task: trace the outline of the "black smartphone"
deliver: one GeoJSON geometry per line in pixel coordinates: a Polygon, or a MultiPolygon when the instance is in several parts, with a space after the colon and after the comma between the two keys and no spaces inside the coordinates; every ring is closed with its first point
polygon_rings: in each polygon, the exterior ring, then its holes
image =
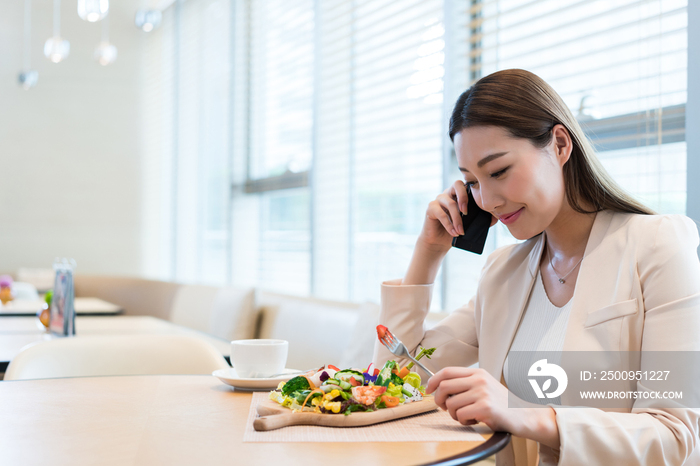
{"type": "Polygon", "coordinates": [[[482,254],[492,219],[492,214],[479,208],[473,197],[469,188],[467,189],[468,199],[467,215],[462,214],[462,221],[465,234],[453,238],[451,246],[478,254],[482,254]]]}

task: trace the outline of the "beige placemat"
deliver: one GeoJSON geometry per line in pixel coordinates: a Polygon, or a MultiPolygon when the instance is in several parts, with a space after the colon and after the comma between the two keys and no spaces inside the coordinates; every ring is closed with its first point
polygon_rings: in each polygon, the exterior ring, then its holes
{"type": "Polygon", "coordinates": [[[259,403],[268,398],[268,392],[257,392],[253,394],[245,431],[243,442],[363,442],[460,441],[483,441],[481,433],[490,433],[489,429],[484,425],[470,426],[464,426],[453,420],[447,412],[439,410],[402,419],[369,426],[359,427],[292,426],[265,432],[256,432],[253,427],[253,421],[257,415],[256,408],[259,403]]]}

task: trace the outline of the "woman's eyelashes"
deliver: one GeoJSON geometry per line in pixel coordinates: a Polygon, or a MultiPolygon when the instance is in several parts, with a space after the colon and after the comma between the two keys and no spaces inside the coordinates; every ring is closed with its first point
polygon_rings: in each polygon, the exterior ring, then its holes
{"type": "MultiPolygon", "coordinates": [[[[498,179],[499,178],[506,173],[506,171],[511,167],[509,166],[491,174],[490,175],[491,179],[492,178],[498,179]]],[[[465,180],[465,187],[470,188],[477,184],[477,182],[475,181],[471,181],[465,180]]]]}
{"type": "Polygon", "coordinates": [[[506,167],[504,168],[491,174],[490,176],[493,178],[498,178],[502,176],[510,167],[506,167]]]}

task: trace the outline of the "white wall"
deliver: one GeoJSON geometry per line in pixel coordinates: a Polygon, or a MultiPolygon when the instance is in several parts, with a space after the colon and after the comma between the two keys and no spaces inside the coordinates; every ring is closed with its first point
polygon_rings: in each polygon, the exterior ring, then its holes
{"type": "Polygon", "coordinates": [[[23,19],[24,0],[1,0],[0,5],[0,271],[14,272],[20,266],[50,267],[55,256],[72,257],[78,262],[77,273],[117,274],[138,275],[141,271],[141,173],[139,151],[139,88],[140,54],[144,34],[133,26],[133,16],[139,0],[113,0],[110,16],[110,40],[119,48],[117,62],[104,68],[93,59],[93,52],[101,36],[101,23],[86,23],[77,16],[76,0],[62,0],[60,34],[71,42],[71,53],[67,60],[58,64],[51,63],[43,55],[43,43],[52,33],[52,0],[33,0],[31,61],[33,69],[39,72],[38,85],[27,92],[16,83],[22,64],[23,19]]]}

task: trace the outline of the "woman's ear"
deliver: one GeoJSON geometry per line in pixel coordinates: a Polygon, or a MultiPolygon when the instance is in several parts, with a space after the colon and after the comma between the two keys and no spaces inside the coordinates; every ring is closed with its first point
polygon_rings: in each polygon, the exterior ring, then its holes
{"type": "Polygon", "coordinates": [[[561,124],[557,124],[552,129],[552,141],[554,153],[558,160],[560,166],[562,167],[569,160],[573,147],[573,142],[568,130],[561,124]]]}

